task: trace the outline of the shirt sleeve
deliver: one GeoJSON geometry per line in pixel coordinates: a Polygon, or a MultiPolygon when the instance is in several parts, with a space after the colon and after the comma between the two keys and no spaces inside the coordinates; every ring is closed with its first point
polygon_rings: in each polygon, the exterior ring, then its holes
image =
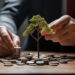
{"type": "Polygon", "coordinates": [[[27,15],[29,11],[28,10],[29,6],[28,8],[27,5],[29,0],[5,0],[4,4],[0,12],[0,26],[5,26],[6,27],[12,32],[16,34],[17,33],[17,29],[21,24],[24,19],[27,15]],[[22,18],[21,19],[21,17],[22,17],[22,18]]]}

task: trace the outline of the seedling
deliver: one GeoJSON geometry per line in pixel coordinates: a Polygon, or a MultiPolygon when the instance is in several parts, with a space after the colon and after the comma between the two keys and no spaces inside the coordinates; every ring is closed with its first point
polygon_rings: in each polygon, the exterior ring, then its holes
{"type": "Polygon", "coordinates": [[[54,29],[51,29],[49,26],[48,28],[48,23],[47,22],[44,18],[39,15],[35,15],[29,20],[30,22],[30,24],[26,29],[23,34],[23,36],[31,35],[31,37],[37,41],[37,45],[38,57],[39,59],[39,42],[42,37],[40,34],[42,30],[43,31],[44,31],[48,33],[49,34],[54,34],[56,33],[52,30],[54,29]],[[37,37],[34,36],[33,33],[36,29],[37,33],[37,37]]]}

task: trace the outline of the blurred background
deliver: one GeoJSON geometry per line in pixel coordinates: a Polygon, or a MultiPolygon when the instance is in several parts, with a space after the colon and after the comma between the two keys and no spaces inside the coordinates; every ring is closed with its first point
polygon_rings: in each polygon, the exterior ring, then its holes
{"type": "MultiPolygon", "coordinates": [[[[47,10],[47,12],[49,12],[50,14],[49,16],[50,16],[50,20],[48,18],[49,22],[53,21],[54,20],[62,16],[62,15],[68,14],[75,18],[75,8],[74,8],[74,5],[75,5],[75,0],[49,0],[47,1],[48,3],[47,3],[47,5],[45,6],[45,8],[50,8],[50,10],[47,10]],[[48,1],[51,1],[51,2],[48,2],[48,1]],[[49,5],[51,6],[49,7],[49,5]]],[[[59,45],[59,43],[54,43],[50,41],[45,41],[43,37],[42,40],[40,40],[40,48],[41,50],[51,50],[51,51],[65,51],[65,52],[68,51],[69,52],[69,51],[72,52],[72,51],[75,51],[75,50],[74,50],[75,48],[74,47],[64,47],[59,45]]],[[[21,46],[23,46],[24,45],[24,40],[26,39],[22,36],[22,34],[24,31],[25,30],[25,27],[27,23],[27,19],[22,23],[21,27],[18,29],[18,34],[20,37],[21,38],[21,46]]],[[[36,42],[34,42],[34,45],[29,48],[33,50],[36,49],[36,42]]],[[[4,3],[4,0],[0,0],[0,10],[4,3]]],[[[34,40],[31,37],[32,41],[31,41],[33,45],[33,42],[34,40]]],[[[45,12],[46,12],[46,11],[45,12]]]]}

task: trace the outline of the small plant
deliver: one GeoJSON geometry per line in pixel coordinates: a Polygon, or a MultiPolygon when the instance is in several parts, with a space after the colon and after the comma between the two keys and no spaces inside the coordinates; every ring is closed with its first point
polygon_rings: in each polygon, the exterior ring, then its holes
{"type": "Polygon", "coordinates": [[[41,31],[45,31],[49,34],[54,34],[56,33],[52,30],[54,29],[50,29],[52,28],[48,27],[48,23],[47,22],[44,18],[39,15],[34,15],[30,20],[30,24],[26,29],[23,34],[23,36],[31,35],[33,39],[35,39],[37,41],[37,45],[38,57],[39,59],[39,42],[42,36],[40,34],[41,31]],[[36,29],[37,33],[37,37],[34,36],[33,33],[36,29]]]}

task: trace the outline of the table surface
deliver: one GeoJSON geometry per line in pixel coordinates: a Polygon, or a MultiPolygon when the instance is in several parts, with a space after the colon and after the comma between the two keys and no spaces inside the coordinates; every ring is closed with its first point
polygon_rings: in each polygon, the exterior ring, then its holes
{"type": "MultiPolygon", "coordinates": [[[[0,63],[0,74],[22,74],[20,75],[25,74],[75,74],[75,61],[71,62],[67,63],[69,64],[60,64],[57,66],[43,65],[45,66],[31,66],[27,65],[19,66],[15,64],[12,66],[4,66],[3,63],[0,63]]],[[[46,52],[42,52],[40,53],[47,54],[56,54],[54,55],[63,54],[61,53],[54,53],[46,52]]],[[[21,56],[24,56],[25,53],[29,53],[27,52],[23,52],[22,51],[21,56]]],[[[75,54],[71,53],[73,54],[69,53],[67,53],[68,55],[73,55],[74,57],[75,54]]],[[[33,52],[32,51],[32,53],[33,53],[33,52]]],[[[66,54],[66,53],[65,53],[65,54],[66,54]]]]}

